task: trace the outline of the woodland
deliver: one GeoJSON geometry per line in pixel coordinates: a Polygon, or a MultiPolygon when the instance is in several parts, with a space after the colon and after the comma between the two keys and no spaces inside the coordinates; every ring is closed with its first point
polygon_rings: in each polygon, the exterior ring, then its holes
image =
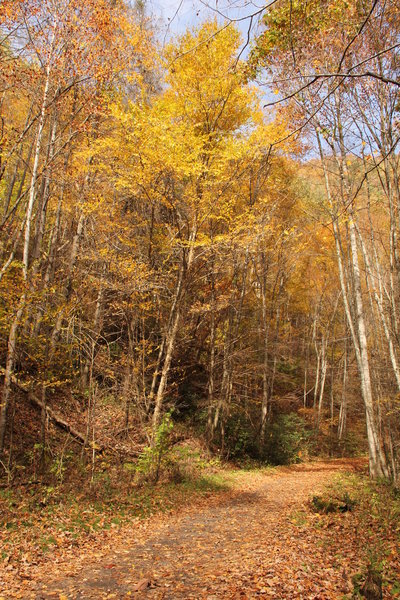
{"type": "Polygon", "coordinates": [[[400,302],[399,71],[399,13],[396,3],[365,0],[279,0],[250,17],[259,20],[257,32],[245,43],[234,22],[216,16],[162,45],[144,4],[104,0],[3,0],[0,9],[1,39],[1,127],[0,186],[1,194],[0,345],[2,386],[0,420],[1,471],[7,482],[53,473],[61,479],[79,457],[92,480],[103,455],[121,464],[151,463],[173,430],[177,440],[196,436],[213,454],[232,459],[252,458],[272,464],[295,462],[310,455],[340,456],[368,452],[371,477],[399,481],[400,302]]]}
{"type": "MultiPolygon", "coordinates": [[[[396,0],[272,0],[246,16],[247,34],[243,35],[243,20],[209,3],[210,17],[178,35],[163,37],[144,0],[1,0],[0,9],[0,489],[1,521],[10,536],[0,549],[0,558],[13,577],[13,559],[34,564],[26,547],[36,518],[60,523],[57,535],[36,527],[38,544],[43,552],[61,545],[67,511],[72,532],[106,530],[125,518],[112,502],[129,502],[141,516],[167,506],[184,507],[196,484],[207,497],[223,484],[197,479],[203,469],[219,470],[227,462],[236,468],[368,457],[370,482],[351,486],[351,494],[363,494],[367,485],[383,485],[386,513],[375,495],[362,517],[376,535],[386,539],[387,561],[396,561],[394,536],[400,508],[389,510],[400,484],[400,14],[396,0]],[[67,508],[67,497],[79,500],[67,508]]],[[[276,514],[278,538],[292,536],[282,552],[309,546],[292,514],[284,526],[276,514]]],[[[346,494],[338,501],[312,500],[316,512],[351,512],[356,503],[346,494]]],[[[318,467],[303,486],[283,470],[300,500],[320,477],[318,467]]],[[[338,586],[331,596],[297,596],[281,589],[261,597],[339,598],[338,586]]],[[[354,527],[343,520],[341,532],[355,548],[354,527]]],[[[334,525],[324,517],[309,518],[322,531],[334,525]]],[[[233,519],[244,528],[245,516],[229,504],[233,519]]],[[[392,596],[400,592],[388,570],[386,576],[392,596]]],[[[378,563],[369,556],[365,586],[378,563]]],[[[276,495],[285,499],[286,485],[276,482],[276,495]]],[[[135,592],[150,587],[150,579],[144,579],[135,592]]]]}

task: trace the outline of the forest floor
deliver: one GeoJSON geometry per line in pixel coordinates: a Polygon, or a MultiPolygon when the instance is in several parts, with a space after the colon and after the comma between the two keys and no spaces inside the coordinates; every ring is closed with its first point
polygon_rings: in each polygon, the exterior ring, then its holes
{"type": "Polygon", "coordinates": [[[139,519],[108,532],[106,537],[94,535],[81,546],[53,550],[46,560],[26,564],[24,572],[0,574],[0,578],[6,587],[0,597],[42,600],[125,599],[129,598],[202,600],[263,598],[324,600],[351,597],[357,577],[361,577],[371,550],[385,541],[387,565],[392,560],[384,590],[384,598],[398,597],[393,569],[398,567],[396,550],[389,540],[372,539],[380,531],[373,532],[356,510],[332,514],[314,513],[310,507],[310,497],[322,493],[328,484],[340,489],[340,472],[358,470],[366,463],[359,460],[337,460],[311,463],[263,471],[242,471],[226,476],[226,488],[218,492],[210,492],[195,501],[170,512],[139,519]]]}

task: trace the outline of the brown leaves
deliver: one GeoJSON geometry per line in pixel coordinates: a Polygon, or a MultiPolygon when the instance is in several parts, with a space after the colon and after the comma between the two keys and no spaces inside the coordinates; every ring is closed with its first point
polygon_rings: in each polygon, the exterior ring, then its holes
{"type": "MultiPolygon", "coordinates": [[[[198,504],[167,515],[159,515],[132,527],[110,530],[107,537],[99,534],[77,552],[77,547],[62,557],[56,552],[48,563],[37,565],[32,572],[33,581],[26,581],[25,590],[31,589],[35,582],[46,581],[48,594],[55,592],[74,598],[77,589],[85,599],[144,597],[194,600],[276,598],[311,600],[335,600],[353,591],[352,577],[363,568],[360,541],[365,546],[366,540],[361,535],[359,507],[352,513],[323,515],[312,513],[308,504],[310,495],[321,492],[321,486],[330,480],[335,465],[319,464],[277,470],[270,474],[235,472],[230,478],[232,487],[229,493],[209,497],[198,504]]],[[[386,544],[391,551],[386,558],[395,564],[398,558],[389,538],[386,544]]],[[[394,581],[386,590],[392,588],[392,597],[397,597],[394,581]]]]}
{"type": "Polygon", "coordinates": [[[145,579],[141,579],[132,589],[133,593],[134,592],[142,591],[148,588],[151,584],[151,580],[147,578],[143,578],[145,579]]]}

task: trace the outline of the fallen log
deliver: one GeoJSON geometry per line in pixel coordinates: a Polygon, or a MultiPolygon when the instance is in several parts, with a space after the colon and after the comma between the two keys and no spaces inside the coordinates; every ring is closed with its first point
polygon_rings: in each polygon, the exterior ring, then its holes
{"type": "MultiPolygon", "coordinates": [[[[86,436],[76,429],[61,415],[48,406],[34,393],[29,385],[22,382],[14,375],[11,375],[11,383],[20,391],[27,395],[28,400],[36,407],[46,411],[46,414],[49,419],[54,425],[70,434],[78,443],[88,448],[92,449],[92,445],[87,442],[86,436]]],[[[126,448],[120,448],[113,445],[106,445],[96,442],[95,449],[97,453],[101,454],[106,451],[123,455],[135,458],[139,456],[143,448],[139,448],[131,450],[126,448]]],[[[4,375],[4,368],[0,367],[0,374],[4,375]]]]}
{"type": "Polygon", "coordinates": [[[69,433],[74,439],[83,445],[86,443],[86,438],[59,415],[55,412],[35,395],[31,391],[27,392],[30,402],[41,409],[41,410],[45,410],[47,416],[55,425],[69,433]]]}
{"type": "MultiPolygon", "coordinates": [[[[26,394],[31,403],[42,410],[45,410],[47,417],[57,426],[67,432],[77,441],[84,446],[86,442],[86,437],[72,426],[60,415],[48,406],[34,394],[29,386],[19,381],[15,375],[11,375],[11,383],[20,391],[26,394]]],[[[4,375],[5,371],[4,368],[0,367],[0,373],[4,375]]]]}

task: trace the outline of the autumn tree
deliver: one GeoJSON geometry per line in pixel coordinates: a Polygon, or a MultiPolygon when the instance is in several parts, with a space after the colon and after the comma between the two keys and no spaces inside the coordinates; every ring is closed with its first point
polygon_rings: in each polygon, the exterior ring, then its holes
{"type": "MultiPolygon", "coordinates": [[[[265,66],[272,78],[283,78],[281,95],[290,103],[290,113],[297,121],[297,128],[310,133],[320,156],[325,184],[327,222],[331,224],[335,240],[342,300],[358,366],[362,396],[364,401],[370,456],[370,470],[373,477],[391,474],[396,481],[398,468],[395,448],[398,444],[390,438],[390,402],[385,417],[382,412],[382,394],[371,361],[373,344],[370,334],[372,324],[368,315],[368,294],[373,291],[394,374],[397,380],[397,360],[389,314],[384,311],[382,298],[376,290],[376,273],[382,273],[377,252],[374,219],[370,213],[371,202],[381,201],[379,193],[373,201],[371,179],[373,170],[384,180],[387,190],[393,187],[393,169],[387,164],[395,158],[396,141],[386,142],[384,150],[376,135],[373,144],[371,131],[378,125],[383,132],[393,131],[398,90],[394,83],[396,18],[389,6],[378,7],[375,3],[320,3],[313,5],[281,2],[265,16],[266,31],[260,37],[253,57],[256,64],[265,66]],[[378,155],[369,168],[365,159],[364,127],[370,128],[370,156],[378,155]],[[375,251],[375,263],[379,271],[374,274],[363,231],[366,226],[375,251]],[[365,100],[371,97],[371,90],[376,90],[381,108],[376,112],[366,107],[365,100]],[[371,218],[364,220],[360,210],[366,206],[371,218]],[[366,65],[381,77],[362,72],[366,65]],[[364,284],[363,269],[367,274],[367,289],[364,284]],[[383,421],[389,428],[381,435],[383,421]],[[382,77],[388,80],[383,86],[382,77]]],[[[392,217],[389,221],[389,247],[393,254],[391,271],[395,268],[395,229],[392,217]]],[[[388,215],[394,215],[393,194],[388,192],[388,215]]],[[[389,283],[389,295],[396,296],[394,289],[389,283]]]]}
{"type": "Polygon", "coordinates": [[[95,137],[104,107],[104,93],[114,85],[122,85],[128,66],[132,69],[129,75],[131,83],[135,77],[139,44],[139,28],[132,22],[124,4],[95,1],[82,5],[69,0],[64,2],[36,2],[27,0],[14,4],[14,11],[2,10],[2,27],[5,42],[1,52],[7,52],[12,69],[2,71],[6,82],[14,82],[4,91],[2,107],[8,132],[1,168],[4,195],[2,228],[3,232],[3,262],[1,273],[4,288],[13,290],[5,311],[8,341],[5,356],[4,382],[0,423],[0,445],[3,450],[11,386],[14,375],[17,348],[22,335],[25,344],[45,338],[45,351],[37,356],[42,386],[42,418],[46,411],[47,361],[54,353],[66,308],[60,306],[56,318],[51,309],[57,287],[66,302],[70,299],[72,278],[86,221],[83,209],[84,197],[89,197],[90,177],[84,176],[78,184],[78,217],[74,231],[64,245],[62,240],[75,200],[71,178],[72,156],[80,141],[95,137]],[[17,114],[10,108],[14,102],[18,107],[17,114]]]}

